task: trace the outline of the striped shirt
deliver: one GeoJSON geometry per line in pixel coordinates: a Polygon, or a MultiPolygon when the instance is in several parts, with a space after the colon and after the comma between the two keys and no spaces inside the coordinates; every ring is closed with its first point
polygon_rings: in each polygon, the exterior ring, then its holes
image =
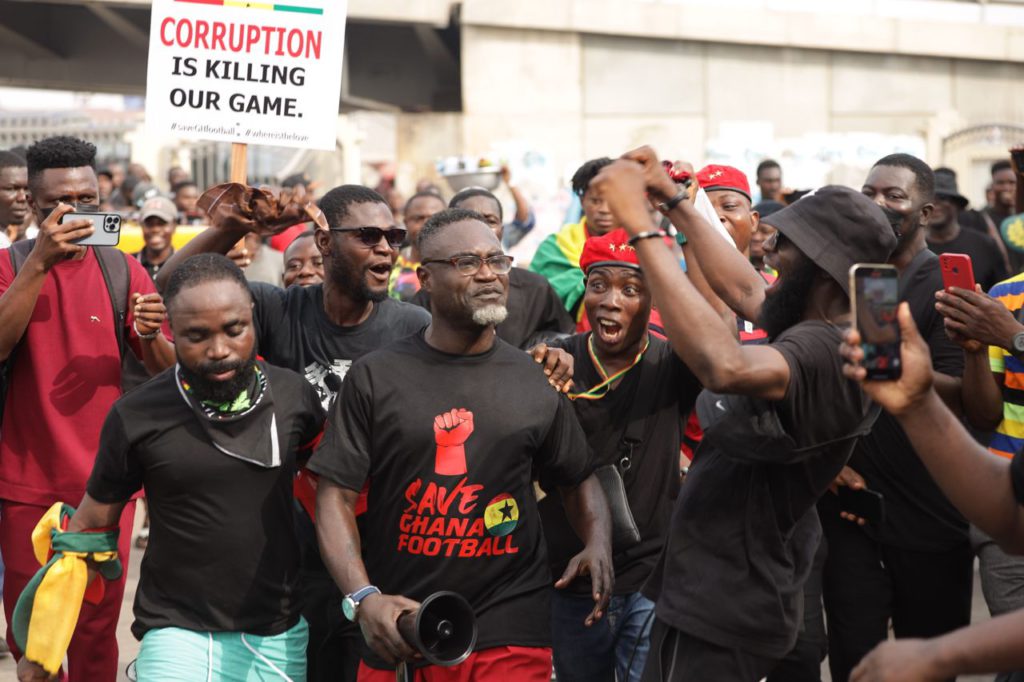
{"type": "MultiPolygon", "coordinates": [[[[990,451],[1003,457],[1012,458],[1016,452],[1024,448],[1024,362],[999,346],[989,346],[990,367],[993,373],[1003,375],[1003,419],[997,428],[989,447],[990,451]]],[[[1020,321],[1024,321],[1024,273],[997,284],[989,292],[992,297],[1000,301],[1020,321]]]]}

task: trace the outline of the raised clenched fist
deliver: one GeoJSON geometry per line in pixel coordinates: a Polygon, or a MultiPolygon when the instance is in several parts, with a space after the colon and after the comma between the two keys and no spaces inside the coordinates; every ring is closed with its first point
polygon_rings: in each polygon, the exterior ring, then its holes
{"type": "Polygon", "coordinates": [[[458,407],[435,417],[434,424],[435,441],[437,445],[435,464],[435,472],[441,475],[463,475],[467,473],[464,445],[474,429],[472,412],[458,407]]]}

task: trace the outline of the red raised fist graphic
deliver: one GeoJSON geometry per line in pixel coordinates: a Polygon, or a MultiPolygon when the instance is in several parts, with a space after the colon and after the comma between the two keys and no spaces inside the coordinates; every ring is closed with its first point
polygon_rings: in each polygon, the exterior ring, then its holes
{"type": "Polygon", "coordinates": [[[467,471],[464,444],[472,433],[474,428],[472,413],[464,408],[451,410],[435,417],[434,424],[435,441],[437,445],[435,464],[435,473],[442,475],[465,475],[467,471]]]}

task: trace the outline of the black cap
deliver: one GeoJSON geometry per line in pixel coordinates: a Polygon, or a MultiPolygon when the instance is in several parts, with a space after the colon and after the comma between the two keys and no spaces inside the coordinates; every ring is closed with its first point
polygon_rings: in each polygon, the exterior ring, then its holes
{"type": "Polygon", "coordinates": [[[950,169],[942,168],[934,170],[934,194],[938,197],[943,197],[952,200],[962,209],[966,208],[970,201],[958,191],[957,181],[955,172],[950,169]]]}
{"type": "Polygon", "coordinates": [[[779,231],[819,267],[833,277],[845,292],[849,293],[848,273],[851,266],[857,263],[886,263],[896,246],[897,238],[885,214],[877,204],[861,193],[846,187],[830,185],[811,192],[792,204],[762,220],[779,231]]]}

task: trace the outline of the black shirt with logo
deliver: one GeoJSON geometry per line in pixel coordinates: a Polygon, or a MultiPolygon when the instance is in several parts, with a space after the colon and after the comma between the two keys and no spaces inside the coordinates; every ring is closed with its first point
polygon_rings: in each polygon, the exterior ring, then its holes
{"type": "MultiPolygon", "coordinates": [[[[572,404],[595,457],[595,465],[617,464],[622,456],[629,454],[629,467],[620,470],[631,510],[641,536],[641,543],[614,554],[615,594],[627,594],[639,591],[655,566],[669,529],[672,508],[680,487],[680,449],[683,425],[701,389],[699,382],[664,340],[650,335],[650,344],[642,361],[625,375],[616,387],[598,400],[577,399],[572,404]],[[640,444],[628,453],[622,444],[629,422],[637,419],[643,424],[640,444]],[[645,400],[640,399],[641,384],[644,391],[652,394],[645,400]],[[648,407],[648,415],[634,414],[643,406],[648,407]]],[[[554,575],[561,575],[573,553],[581,547],[563,513],[556,523],[545,523],[545,532],[554,575]]],[[[588,353],[588,332],[555,343],[575,357],[574,390],[582,392],[603,382],[588,353]]],[[[570,587],[574,592],[590,593],[590,578],[580,577],[570,587]]]]}
{"type": "MultiPolygon", "coordinates": [[[[862,476],[870,489],[882,493],[885,501],[885,522],[880,528],[868,523],[864,530],[879,542],[896,547],[919,551],[945,551],[967,541],[968,523],[949,501],[928,472],[896,418],[883,411],[869,435],[859,441],[849,465],[862,476]]],[[[922,250],[900,276],[900,300],[908,302],[915,324],[928,345],[934,370],[953,377],[962,377],[964,365],[963,351],[946,334],[941,315],[935,309],[935,292],[944,288],[938,258],[928,250],[922,250]]],[[[821,513],[839,514],[838,501],[831,495],[822,499],[821,513]]]]}
{"type": "MultiPolygon", "coordinates": [[[[548,599],[551,580],[532,484],[534,470],[560,485],[575,486],[591,473],[587,443],[567,398],[554,392],[537,364],[528,355],[496,338],[493,348],[479,355],[450,355],[429,347],[422,332],[364,357],[351,367],[331,414],[324,438],[309,464],[309,469],[345,488],[358,491],[368,484],[366,512],[360,517],[363,556],[370,581],[386,592],[421,600],[439,590],[453,590],[467,599],[475,610],[479,632],[476,649],[507,645],[550,646],[548,599]]],[[[364,656],[373,667],[387,668],[365,649],[364,656]]]]}
{"type": "MultiPolygon", "coordinates": [[[[516,267],[509,272],[509,289],[507,303],[508,317],[496,329],[498,337],[515,347],[526,349],[554,335],[572,333],[576,325],[546,278],[523,268],[516,267]]],[[[421,288],[410,302],[430,310],[430,295],[421,288]]]]}
{"type": "Polygon", "coordinates": [[[259,635],[276,635],[293,627],[300,617],[299,556],[293,518],[292,483],[296,468],[296,455],[311,447],[323,428],[324,413],[314,389],[294,372],[260,363],[273,396],[273,416],[279,444],[280,465],[268,468],[230,456],[215,447],[193,409],[180,392],[173,367],[118,400],[111,409],[102,430],[97,457],[86,489],[91,497],[106,504],[125,501],[144,486],[149,501],[150,541],[142,562],[134,610],[133,634],[139,639],[152,628],[175,627],[196,631],[243,632],[259,635]]]}
{"type": "Polygon", "coordinates": [[[842,375],[839,329],[823,322],[807,320],[785,331],[772,344],[790,366],[790,382],[783,400],[771,401],[704,391],[696,402],[704,437],[675,506],[666,547],[644,592],[656,602],[656,615],[668,625],[709,643],[770,658],[781,658],[793,647],[802,619],[803,590],[822,531],[814,506],[845,464],[858,434],[866,430],[870,419],[869,402],[857,386],[842,375]]]}
{"type": "Polygon", "coordinates": [[[389,343],[420,331],[430,323],[430,315],[420,307],[390,299],[375,303],[369,317],[362,323],[352,326],[337,326],[324,313],[322,285],[284,289],[269,284],[249,282],[254,299],[254,321],[257,331],[258,353],[269,362],[299,372],[316,388],[324,407],[328,407],[353,361],[389,343]]]}

